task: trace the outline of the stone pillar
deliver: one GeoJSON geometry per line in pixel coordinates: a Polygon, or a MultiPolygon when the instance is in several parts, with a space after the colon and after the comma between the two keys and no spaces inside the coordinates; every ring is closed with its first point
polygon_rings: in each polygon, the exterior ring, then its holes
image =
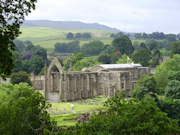
{"type": "Polygon", "coordinates": [[[81,94],[82,86],[81,75],[77,75],[77,82],[76,86],[77,94],[77,98],[78,100],[82,99],[81,94]]]}
{"type": "Polygon", "coordinates": [[[70,79],[70,91],[71,95],[70,93],[71,97],[71,101],[74,101],[74,89],[75,85],[74,74],[71,74],[70,79]]]}
{"type": "Polygon", "coordinates": [[[87,80],[87,89],[86,94],[87,98],[91,97],[92,94],[90,94],[91,88],[91,78],[90,74],[86,74],[87,80]]]}
{"type": "Polygon", "coordinates": [[[93,97],[97,96],[97,90],[98,84],[98,80],[97,76],[98,78],[97,74],[93,74],[92,77],[93,75],[92,80],[92,95],[93,97]]]}
{"type": "Polygon", "coordinates": [[[121,73],[117,74],[117,90],[116,88],[115,92],[120,91],[122,86],[121,85],[121,74],[119,74],[121,73]]]}
{"type": "Polygon", "coordinates": [[[105,92],[104,94],[107,95],[107,99],[108,98],[112,97],[110,95],[111,90],[110,85],[109,73],[106,73],[105,76],[105,83],[106,85],[104,93],[105,92]]]}
{"type": "Polygon", "coordinates": [[[66,77],[64,73],[62,73],[61,76],[61,85],[59,86],[61,86],[60,90],[61,88],[61,93],[60,98],[62,102],[67,102],[67,81],[66,77]]]}
{"type": "Polygon", "coordinates": [[[88,93],[87,89],[88,81],[88,75],[86,73],[84,76],[84,88],[83,86],[84,90],[83,88],[84,94],[84,98],[88,98],[88,93]]]}

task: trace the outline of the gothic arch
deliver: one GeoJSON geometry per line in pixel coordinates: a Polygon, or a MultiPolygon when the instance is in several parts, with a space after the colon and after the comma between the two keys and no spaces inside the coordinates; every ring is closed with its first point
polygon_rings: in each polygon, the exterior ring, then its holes
{"type": "Polygon", "coordinates": [[[63,70],[62,66],[56,57],[54,57],[53,60],[49,66],[47,72],[47,74],[48,78],[51,73],[53,67],[56,66],[61,74],[62,72],[63,74],[63,70]]]}
{"type": "Polygon", "coordinates": [[[51,75],[52,69],[55,65],[59,71],[59,75],[62,74],[63,74],[63,70],[62,66],[56,57],[54,57],[52,61],[47,70],[47,72],[46,76],[47,74],[46,79],[47,83],[46,81],[47,85],[47,89],[46,87],[47,91],[48,91],[52,90],[51,85],[52,85],[51,82],[52,84],[51,79],[51,75]]]}

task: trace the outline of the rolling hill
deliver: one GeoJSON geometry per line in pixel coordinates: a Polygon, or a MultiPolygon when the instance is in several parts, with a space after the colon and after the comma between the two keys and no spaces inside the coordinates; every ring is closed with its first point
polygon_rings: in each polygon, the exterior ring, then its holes
{"type": "Polygon", "coordinates": [[[101,24],[95,23],[85,23],[78,21],[58,21],[42,20],[26,20],[22,25],[22,27],[48,27],[52,28],[67,29],[87,29],[104,30],[116,32],[120,32],[121,31],[115,28],[112,28],[101,24]]]}

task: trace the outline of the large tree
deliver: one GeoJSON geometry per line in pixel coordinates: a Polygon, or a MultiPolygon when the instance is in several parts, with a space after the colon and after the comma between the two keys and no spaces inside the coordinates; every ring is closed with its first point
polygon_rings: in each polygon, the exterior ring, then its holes
{"type": "Polygon", "coordinates": [[[139,63],[139,61],[142,65],[143,66],[149,66],[149,60],[151,59],[151,55],[149,51],[146,49],[139,49],[135,51],[132,55],[133,61],[136,61],[134,62],[139,63]]]}
{"type": "Polygon", "coordinates": [[[35,9],[35,2],[38,0],[1,0],[0,3],[0,76],[6,77],[4,76],[6,75],[10,75],[12,70],[14,66],[13,61],[12,51],[15,49],[15,45],[13,42],[14,39],[19,36],[20,32],[20,26],[25,18],[25,15],[29,15],[27,14],[31,12],[31,9],[35,9]]]}
{"type": "Polygon", "coordinates": [[[131,41],[126,35],[122,35],[122,36],[115,38],[112,42],[112,44],[116,50],[121,52],[121,54],[131,55],[133,53],[134,49],[134,48],[131,41]]]}
{"type": "Polygon", "coordinates": [[[180,41],[175,41],[177,42],[173,42],[171,45],[171,55],[178,54],[180,54],[180,41]]]}

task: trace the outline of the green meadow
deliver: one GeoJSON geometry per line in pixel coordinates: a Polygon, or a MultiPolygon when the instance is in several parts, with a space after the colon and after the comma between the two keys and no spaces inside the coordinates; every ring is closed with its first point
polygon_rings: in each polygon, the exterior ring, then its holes
{"type": "MultiPolygon", "coordinates": [[[[81,29],[59,29],[44,27],[21,27],[22,34],[17,38],[22,41],[27,41],[27,40],[31,41],[34,45],[39,45],[47,50],[48,53],[53,53],[54,51],[54,45],[57,43],[66,43],[74,41],[72,40],[68,40],[66,39],[66,35],[70,32],[74,33],[72,34],[79,33],[87,33],[85,32],[91,33],[92,37],[91,39],[80,39],[80,46],[85,45],[83,44],[88,43],[95,40],[99,40],[103,42],[105,44],[111,44],[113,38],[110,37],[110,34],[115,32],[109,31],[99,30],[81,29]]],[[[143,39],[131,39],[132,43],[133,43],[136,41],[140,42],[139,43],[147,41],[143,39]]],[[[160,52],[166,53],[168,53],[164,50],[163,50],[160,52]]]]}
{"type": "Polygon", "coordinates": [[[80,42],[80,46],[91,41],[97,40],[101,40],[104,44],[111,44],[112,38],[109,37],[112,32],[111,31],[95,30],[85,30],[77,29],[73,30],[65,29],[59,29],[43,27],[22,27],[21,29],[22,33],[18,38],[19,40],[24,41],[30,40],[33,44],[38,45],[47,49],[48,51],[48,53],[52,53],[54,49],[54,45],[57,43],[61,43],[66,42],[64,43],[71,42],[72,42],[72,40],[68,40],[66,39],[66,35],[70,32],[72,32],[74,34],[79,32],[80,33],[84,33],[86,32],[91,33],[92,37],[91,39],[87,40],[79,40],[80,42]]]}

